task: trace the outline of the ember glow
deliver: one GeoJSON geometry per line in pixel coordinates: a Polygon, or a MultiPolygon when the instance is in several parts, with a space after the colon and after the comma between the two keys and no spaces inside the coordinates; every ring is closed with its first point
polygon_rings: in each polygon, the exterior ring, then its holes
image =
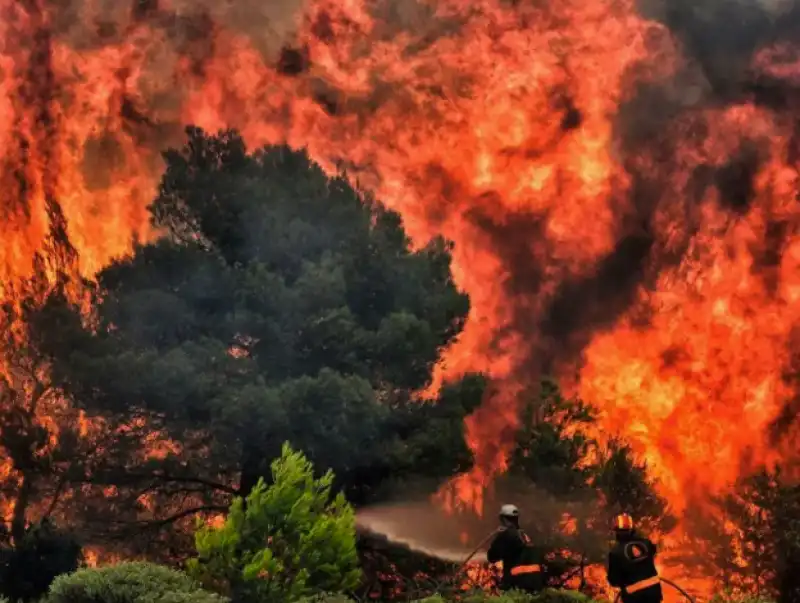
{"type": "MultiPolygon", "coordinates": [[[[264,3],[203,1],[0,0],[0,181],[2,193],[0,268],[3,278],[26,274],[47,230],[46,199],[60,203],[83,271],[90,275],[149,233],[146,206],[155,194],[163,147],[179,143],[183,124],[240,129],[251,146],[283,142],[307,148],[330,171],[339,164],[402,216],[416,244],[440,233],[454,241],[455,278],[473,301],[469,321],[458,343],[444,353],[434,384],[471,370],[488,371],[495,378],[495,390],[468,424],[468,436],[479,466],[456,483],[461,502],[480,507],[480,489],[503,467],[516,419],[516,394],[545,373],[555,373],[601,411],[604,433],[625,432],[662,481],[660,487],[676,508],[723,488],[750,466],[793,453],[791,420],[771,429],[796,390],[788,378],[798,346],[793,326],[800,317],[800,213],[797,208],[796,81],[800,72],[793,48],[770,36],[752,42],[751,54],[725,64],[724,86],[714,63],[704,63],[691,39],[661,22],[657,5],[644,15],[632,0],[519,0],[299,0],[264,3]]],[[[753,4],[789,32],[797,9],[790,1],[753,4]]]]}

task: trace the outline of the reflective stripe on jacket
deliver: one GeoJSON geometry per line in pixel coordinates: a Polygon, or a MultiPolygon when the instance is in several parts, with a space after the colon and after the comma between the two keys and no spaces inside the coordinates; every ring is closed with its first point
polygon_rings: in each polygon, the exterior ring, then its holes
{"type": "Polygon", "coordinates": [[[637,582],[625,587],[625,591],[630,594],[632,594],[640,591],[660,584],[660,580],[658,576],[654,576],[637,582]]]}
{"type": "Polygon", "coordinates": [[[510,572],[512,576],[523,575],[521,574],[541,573],[542,569],[541,565],[535,564],[530,565],[519,565],[511,568],[510,572]]]}

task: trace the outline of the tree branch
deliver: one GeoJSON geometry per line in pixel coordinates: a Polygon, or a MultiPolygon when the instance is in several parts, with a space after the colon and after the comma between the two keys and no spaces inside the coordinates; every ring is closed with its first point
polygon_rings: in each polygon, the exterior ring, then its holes
{"type": "Polygon", "coordinates": [[[205,486],[211,489],[222,491],[235,496],[239,492],[231,486],[210,480],[196,477],[183,477],[175,476],[164,473],[139,474],[135,473],[126,473],[125,476],[140,479],[156,479],[162,482],[171,482],[193,484],[205,486]]]}
{"type": "Polygon", "coordinates": [[[122,525],[133,529],[142,530],[146,529],[150,530],[155,529],[159,529],[169,524],[189,516],[205,512],[223,512],[228,510],[228,507],[219,505],[204,505],[183,510],[168,517],[156,520],[151,520],[131,522],[122,522],[122,525]]]}

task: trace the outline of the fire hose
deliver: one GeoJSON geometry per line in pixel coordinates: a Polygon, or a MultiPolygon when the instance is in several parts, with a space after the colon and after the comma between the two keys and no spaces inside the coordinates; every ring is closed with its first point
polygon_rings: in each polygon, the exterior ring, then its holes
{"type": "Polygon", "coordinates": [[[504,528],[497,528],[487,535],[474,549],[464,560],[454,575],[454,578],[459,576],[467,567],[469,563],[472,559],[494,536],[500,532],[504,528]]]}
{"type": "MultiPolygon", "coordinates": [[[[660,577],[660,581],[669,585],[679,592],[679,593],[691,603],[696,603],[696,600],[688,593],[684,589],[674,582],[666,578],[660,577]]],[[[622,591],[619,591],[615,598],[614,603],[618,603],[621,597],[622,591]]]]}
{"type": "MultiPolygon", "coordinates": [[[[466,568],[469,563],[476,554],[498,533],[504,528],[498,528],[487,535],[464,560],[453,576],[453,579],[457,578],[466,568]]],[[[676,590],[691,603],[696,603],[696,600],[686,591],[680,586],[674,582],[666,578],[661,577],[660,581],[667,584],[676,590]]],[[[622,594],[620,590],[615,597],[614,603],[618,603],[622,594]]]]}

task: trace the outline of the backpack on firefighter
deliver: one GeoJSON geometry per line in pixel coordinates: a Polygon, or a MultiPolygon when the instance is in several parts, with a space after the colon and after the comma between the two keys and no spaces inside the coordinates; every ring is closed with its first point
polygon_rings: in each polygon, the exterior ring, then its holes
{"type": "Polygon", "coordinates": [[[518,560],[518,564],[510,568],[511,582],[513,588],[533,593],[541,591],[545,585],[545,569],[543,556],[540,552],[533,544],[529,536],[524,531],[519,530],[518,534],[524,545],[518,560]]]}
{"type": "Polygon", "coordinates": [[[541,591],[545,585],[545,568],[543,555],[533,544],[530,538],[519,526],[519,510],[513,505],[504,505],[500,512],[501,528],[495,537],[487,553],[487,559],[490,563],[503,562],[503,574],[500,586],[503,590],[517,589],[532,593],[541,591]]]}

